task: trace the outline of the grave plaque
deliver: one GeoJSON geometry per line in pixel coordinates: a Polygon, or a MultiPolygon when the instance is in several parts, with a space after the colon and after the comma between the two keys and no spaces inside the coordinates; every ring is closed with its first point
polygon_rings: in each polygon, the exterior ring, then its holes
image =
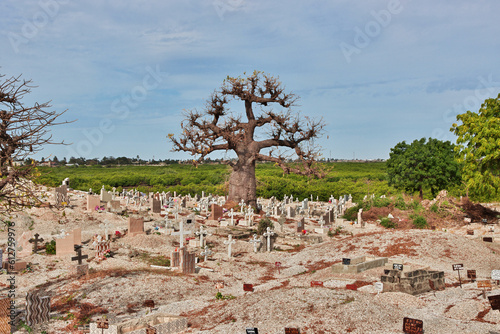
{"type": "Polygon", "coordinates": [[[464,217],[464,222],[468,224],[470,224],[472,220],[471,219],[471,218],[466,217],[465,219],[464,217]]]}
{"type": "Polygon", "coordinates": [[[104,319],[99,318],[96,322],[97,324],[97,328],[102,329],[109,329],[109,323],[108,319],[104,319]]]}
{"type": "Polygon", "coordinates": [[[252,292],[254,291],[253,284],[243,284],[243,290],[246,291],[252,292]]]}
{"type": "Polygon", "coordinates": [[[405,334],[423,334],[423,321],[421,320],[409,318],[405,317],[403,320],[403,330],[405,334]]]}
{"type": "Polygon", "coordinates": [[[500,310],[500,295],[495,295],[493,296],[488,296],[488,299],[491,305],[492,310],[500,310]]]}
{"type": "Polygon", "coordinates": [[[480,280],[482,281],[477,281],[477,287],[480,288],[486,289],[487,288],[492,288],[492,285],[490,281],[488,280],[480,280]]]}
{"type": "Polygon", "coordinates": [[[375,289],[378,293],[383,291],[383,283],[381,282],[376,282],[375,281],[374,286],[375,289]]]}
{"type": "Polygon", "coordinates": [[[300,334],[300,332],[298,328],[285,328],[285,334],[300,334]]]}
{"type": "Polygon", "coordinates": [[[454,271],[458,271],[463,269],[463,264],[453,264],[452,267],[454,271]]]}
{"type": "Polygon", "coordinates": [[[323,287],[324,285],[325,284],[321,281],[311,281],[310,285],[312,286],[310,287],[319,286],[323,287]]]}
{"type": "Polygon", "coordinates": [[[474,230],[469,230],[471,229],[467,230],[467,235],[474,235],[474,230]]]}
{"type": "Polygon", "coordinates": [[[384,269],[384,275],[389,275],[390,271],[389,269],[384,269]]]}
{"type": "Polygon", "coordinates": [[[492,280],[500,280],[500,270],[492,270],[491,275],[492,280]]]}
{"type": "Polygon", "coordinates": [[[472,280],[470,281],[475,281],[476,279],[476,270],[467,270],[467,275],[468,279],[472,280]]]}
{"type": "Polygon", "coordinates": [[[246,328],[246,334],[258,334],[258,329],[256,328],[246,328]]]}
{"type": "Polygon", "coordinates": [[[401,264],[393,263],[393,270],[396,270],[403,271],[403,264],[401,264]]]}
{"type": "Polygon", "coordinates": [[[345,265],[350,265],[351,259],[349,258],[342,258],[342,264],[345,265]]]}
{"type": "Polygon", "coordinates": [[[483,242],[493,242],[493,238],[491,237],[483,237],[483,242]]]}
{"type": "Polygon", "coordinates": [[[353,284],[347,284],[346,287],[346,289],[357,291],[357,285],[353,284]]]}

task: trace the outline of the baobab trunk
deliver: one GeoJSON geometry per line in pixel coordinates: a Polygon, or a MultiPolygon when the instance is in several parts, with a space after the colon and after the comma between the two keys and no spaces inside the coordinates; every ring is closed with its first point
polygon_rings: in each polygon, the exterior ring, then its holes
{"type": "Polygon", "coordinates": [[[229,181],[229,193],[228,200],[240,203],[243,198],[245,204],[248,204],[256,208],[256,188],[255,165],[255,161],[245,163],[243,159],[239,158],[239,162],[233,168],[229,181]]]}

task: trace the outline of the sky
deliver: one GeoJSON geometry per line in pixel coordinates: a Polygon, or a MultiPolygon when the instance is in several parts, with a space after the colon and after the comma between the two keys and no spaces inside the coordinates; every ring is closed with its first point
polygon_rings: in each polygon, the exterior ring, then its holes
{"type": "MultiPolygon", "coordinates": [[[[500,2],[496,0],[426,0],[314,1],[209,0],[205,1],[135,0],[91,0],[81,1],[59,0],[1,0],[0,5],[0,73],[8,77],[21,75],[37,86],[23,101],[26,105],[51,101],[52,110],[66,111],[59,119],[75,122],[54,127],[50,130],[54,141],[63,141],[72,145],[48,145],[33,158],[72,157],[99,158],[113,156],[139,157],[143,159],[187,159],[191,156],[184,152],[172,152],[172,144],[166,139],[169,133],[180,135],[183,110],[203,110],[206,101],[228,75],[235,77],[258,70],[279,77],[286,89],[300,97],[293,111],[317,119],[323,119],[325,126],[322,137],[315,140],[325,158],[348,159],[388,159],[391,148],[400,142],[430,137],[455,142],[456,138],[449,130],[459,113],[478,110],[485,99],[495,97],[500,93],[500,25],[498,21],[500,2]]],[[[218,159],[220,153],[209,156],[218,159]]]]}

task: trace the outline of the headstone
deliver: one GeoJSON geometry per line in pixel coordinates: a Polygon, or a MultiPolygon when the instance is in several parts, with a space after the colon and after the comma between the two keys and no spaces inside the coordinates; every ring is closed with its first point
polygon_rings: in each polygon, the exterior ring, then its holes
{"type": "Polygon", "coordinates": [[[488,299],[491,305],[491,309],[494,310],[500,310],[500,295],[495,295],[491,296],[488,296],[488,299]]]}
{"type": "Polygon", "coordinates": [[[270,252],[271,250],[271,237],[275,234],[272,230],[271,232],[269,225],[266,230],[267,231],[263,233],[263,236],[267,238],[267,251],[270,252]]]}
{"type": "Polygon", "coordinates": [[[345,265],[350,265],[351,261],[351,259],[349,258],[342,258],[342,264],[345,265]]]}
{"type": "Polygon", "coordinates": [[[474,235],[474,230],[468,229],[467,231],[467,235],[474,235]]]}
{"type": "Polygon", "coordinates": [[[492,280],[498,280],[496,281],[500,280],[500,270],[492,270],[491,275],[492,280]]]}
{"type": "Polygon", "coordinates": [[[300,330],[297,328],[285,328],[285,334],[300,334],[300,330]]]}
{"type": "Polygon", "coordinates": [[[180,228],[178,232],[172,232],[171,235],[179,235],[180,239],[180,248],[183,248],[184,246],[184,235],[188,235],[192,233],[191,231],[185,231],[184,229],[184,225],[182,220],[179,225],[179,229],[180,228]]]}
{"type": "Polygon", "coordinates": [[[346,289],[357,291],[357,285],[355,284],[346,284],[346,289]]]}
{"type": "Polygon", "coordinates": [[[483,237],[483,241],[486,242],[491,242],[489,243],[493,242],[493,238],[491,237],[483,237]]]}
{"type": "Polygon", "coordinates": [[[257,234],[253,234],[253,239],[248,241],[251,243],[253,243],[254,252],[256,253],[257,252],[258,244],[258,243],[262,243],[260,242],[262,241],[257,238],[257,234]]]}
{"type": "Polygon", "coordinates": [[[224,244],[228,245],[228,258],[230,259],[232,256],[232,244],[236,243],[234,242],[236,241],[232,239],[232,235],[228,235],[228,240],[223,242],[225,243],[224,244]]]}
{"type": "Polygon", "coordinates": [[[207,231],[203,229],[203,225],[200,226],[200,231],[194,233],[200,237],[200,247],[203,248],[205,247],[205,242],[204,237],[209,235],[207,231]]]}
{"type": "Polygon", "coordinates": [[[54,204],[58,207],[62,206],[63,204],[68,205],[70,204],[70,200],[68,195],[67,192],[67,186],[65,185],[61,185],[63,186],[57,187],[55,189],[55,201],[57,202],[54,204]]]}
{"type": "Polygon", "coordinates": [[[254,291],[253,284],[243,284],[243,290],[248,292],[252,292],[254,291]]]}
{"type": "Polygon", "coordinates": [[[205,262],[207,261],[207,257],[213,254],[212,253],[212,252],[209,248],[208,250],[208,246],[205,245],[204,247],[204,251],[199,254],[202,256],[204,256],[204,260],[205,262]]]}
{"type": "Polygon", "coordinates": [[[96,207],[100,207],[100,198],[98,195],[94,195],[88,194],[87,197],[87,211],[94,211],[96,207]]]}
{"type": "Polygon", "coordinates": [[[128,235],[133,236],[141,234],[144,234],[144,218],[142,217],[135,217],[129,216],[128,225],[128,235]]]}
{"type": "Polygon", "coordinates": [[[74,245],[74,251],[77,252],[77,256],[73,257],[71,257],[71,261],[78,261],[78,264],[72,267],[73,274],[75,274],[78,276],[84,275],[88,273],[88,264],[82,264],[82,260],[88,258],[88,255],[83,255],[81,254],[81,250],[82,246],[80,245],[74,245]]]}
{"type": "Polygon", "coordinates": [[[151,201],[152,212],[155,213],[161,213],[161,204],[160,200],[153,198],[149,201],[151,201]]]}
{"type": "Polygon", "coordinates": [[[217,220],[222,217],[223,213],[223,208],[216,204],[212,204],[211,207],[211,213],[209,219],[212,220],[217,220]]]}
{"type": "Polygon", "coordinates": [[[401,264],[393,263],[393,270],[396,270],[403,271],[403,264],[401,264]]]}
{"type": "Polygon", "coordinates": [[[310,284],[311,287],[319,286],[323,287],[324,286],[324,282],[320,281],[311,281],[310,284]]]}
{"type": "Polygon", "coordinates": [[[421,320],[405,317],[403,320],[403,332],[406,334],[423,334],[423,321],[421,320]]]}
{"type": "Polygon", "coordinates": [[[295,211],[294,207],[290,206],[288,207],[287,208],[287,217],[290,218],[294,218],[295,216],[295,211]]]}
{"type": "Polygon", "coordinates": [[[467,270],[467,275],[468,279],[470,279],[473,283],[476,279],[476,270],[467,270]]]}
{"type": "Polygon", "coordinates": [[[4,334],[2,333],[8,334],[6,333],[11,333],[11,320],[10,316],[11,306],[11,299],[9,298],[1,298],[0,301],[0,333],[4,334]]]}
{"type": "Polygon", "coordinates": [[[172,267],[179,267],[182,273],[187,274],[191,274],[196,272],[195,253],[189,253],[184,247],[180,247],[178,251],[172,252],[171,261],[172,267]]]}
{"type": "Polygon", "coordinates": [[[75,245],[80,245],[81,243],[81,229],[77,228],[62,238],[56,239],[56,255],[60,256],[63,255],[73,254],[75,245]]]}
{"type": "Polygon", "coordinates": [[[297,231],[298,233],[302,233],[304,229],[305,223],[304,218],[302,218],[298,221],[297,222],[297,231]]]}
{"type": "Polygon", "coordinates": [[[49,321],[50,305],[50,296],[40,296],[38,292],[28,292],[26,298],[26,322],[28,326],[32,326],[37,324],[44,323],[49,321]]]}
{"type": "Polygon", "coordinates": [[[16,258],[20,258],[28,256],[32,253],[32,247],[29,241],[32,237],[32,232],[30,231],[24,231],[21,235],[17,241],[16,258]]]}
{"type": "Polygon", "coordinates": [[[30,239],[29,242],[34,244],[33,247],[33,253],[37,253],[38,251],[38,244],[39,242],[43,242],[44,240],[43,238],[39,238],[39,234],[37,232],[34,236],[34,238],[30,239]]]}

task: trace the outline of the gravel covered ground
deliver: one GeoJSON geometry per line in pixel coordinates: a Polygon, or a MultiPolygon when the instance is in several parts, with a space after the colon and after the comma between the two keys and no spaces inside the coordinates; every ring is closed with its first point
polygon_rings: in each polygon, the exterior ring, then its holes
{"type": "MultiPolygon", "coordinates": [[[[51,298],[51,321],[35,329],[35,333],[82,333],[77,329],[79,320],[96,319],[105,313],[112,322],[143,316],[151,310],[143,305],[145,300],[154,299],[156,311],[187,317],[189,328],[183,333],[244,333],[245,327],[257,327],[260,333],[283,333],[285,327],[297,327],[303,333],[402,333],[402,323],[404,316],[423,320],[425,333],[487,333],[500,330],[500,311],[492,309],[475,283],[465,282],[462,272],[462,289],[458,285],[458,273],[452,270],[452,263],[463,263],[466,269],[476,269],[478,280],[489,279],[493,269],[500,269],[500,235],[493,244],[481,241],[482,235],[495,236],[488,228],[478,224],[447,229],[443,231],[419,230],[388,230],[370,223],[363,229],[344,223],[344,233],[334,237],[323,236],[323,243],[307,244],[293,230],[294,224],[287,224],[284,233],[280,233],[275,246],[284,250],[267,253],[255,253],[247,238],[237,239],[232,249],[234,257],[228,260],[226,244],[227,235],[241,233],[246,228],[220,228],[215,221],[198,220],[197,224],[203,223],[210,231],[207,241],[213,252],[206,262],[200,261],[197,274],[185,275],[167,269],[150,267],[151,259],[163,255],[168,256],[178,245],[178,237],[152,234],[118,238],[112,242],[113,257],[97,263],[89,241],[95,233],[103,233],[99,226],[105,219],[114,225],[113,230],[125,231],[128,219],[114,214],[85,211],[85,195],[80,192],[71,192],[71,208],[60,209],[34,208],[11,219],[16,222],[16,235],[28,230],[50,241],[63,230],[68,232],[77,227],[82,228],[83,254],[89,254],[90,275],[79,278],[70,275],[70,256],[28,255],[21,260],[33,263],[33,271],[16,275],[16,304],[22,310],[26,292],[35,288],[44,289],[51,298]],[[447,289],[414,296],[397,292],[377,293],[372,284],[379,281],[385,267],[376,268],[357,274],[334,274],[331,267],[345,257],[366,256],[388,256],[389,262],[385,269],[392,268],[392,262],[404,263],[406,269],[426,269],[444,271],[447,289]],[[345,285],[356,283],[359,287],[358,291],[346,290],[345,285]],[[254,292],[242,291],[245,283],[254,285],[254,292]],[[311,287],[311,281],[323,281],[324,287],[311,287]],[[218,291],[229,299],[219,300],[214,297],[218,291]],[[475,236],[466,235],[466,229],[475,229],[475,236]],[[225,287],[217,291],[215,285],[221,281],[225,287]],[[275,262],[281,262],[280,272],[275,266],[275,262]]],[[[147,231],[163,218],[150,215],[153,219],[144,224],[147,231]]],[[[5,231],[0,234],[0,243],[5,250],[8,235],[5,231]]],[[[500,294],[500,287],[494,285],[485,295],[500,294]]],[[[3,293],[7,291],[7,274],[1,277],[3,293]]],[[[202,258],[198,248],[188,248],[202,258]]],[[[306,221],[306,229],[317,226],[306,221]]]]}

